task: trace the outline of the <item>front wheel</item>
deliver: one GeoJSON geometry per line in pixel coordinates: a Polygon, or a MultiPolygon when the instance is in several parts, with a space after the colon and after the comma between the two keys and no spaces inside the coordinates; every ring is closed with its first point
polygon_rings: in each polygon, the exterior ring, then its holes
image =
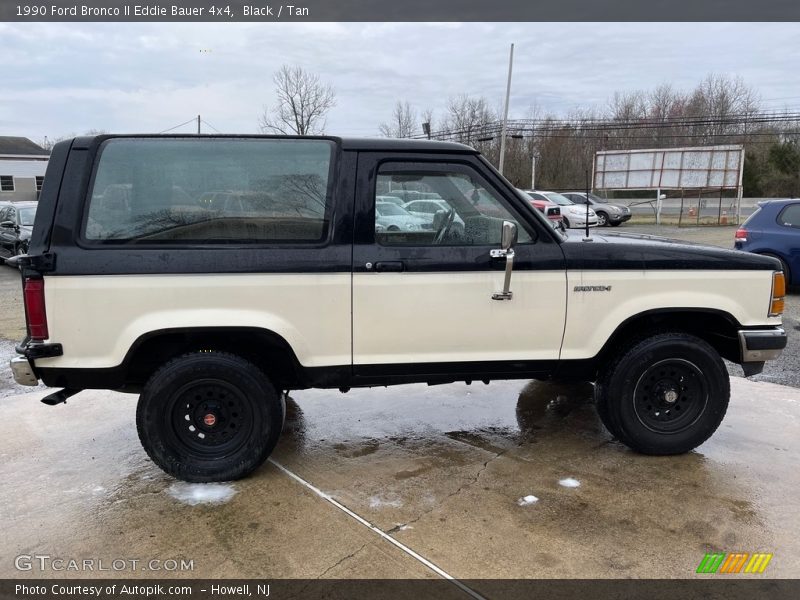
{"type": "Polygon", "coordinates": [[[596,213],[597,219],[597,224],[599,227],[603,227],[607,226],[609,222],[609,218],[607,214],[601,211],[596,213]]]}
{"type": "Polygon", "coordinates": [[[568,229],[571,227],[569,220],[565,217],[563,217],[562,222],[565,228],[568,229]]]}
{"type": "Polygon", "coordinates": [[[138,402],[136,420],[140,440],[146,452],[157,465],[170,475],[189,482],[206,482],[234,480],[246,476],[264,462],[276,445],[282,428],[284,415],[281,398],[263,372],[251,363],[238,356],[220,352],[199,352],[182,356],[167,363],[152,376],[146,384],[138,402]]]}
{"type": "Polygon", "coordinates": [[[704,340],[684,333],[657,334],[640,341],[624,352],[608,367],[600,378],[595,391],[598,414],[609,432],[632,449],[645,454],[666,455],[685,453],[704,443],[717,429],[726,412],[730,396],[729,377],[724,364],[718,353],[704,340]]]}

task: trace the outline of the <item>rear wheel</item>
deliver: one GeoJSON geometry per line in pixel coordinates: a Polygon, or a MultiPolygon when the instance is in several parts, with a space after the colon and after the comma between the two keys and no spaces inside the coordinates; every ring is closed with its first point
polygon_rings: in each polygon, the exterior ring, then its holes
{"type": "Polygon", "coordinates": [[[169,362],[156,372],[145,385],[137,406],[137,427],[141,443],[152,460],[167,473],[185,481],[196,482],[226,481],[240,478],[250,473],[264,462],[276,445],[283,425],[284,412],[281,398],[263,372],[251,363],[235,355],[218,352],[203,352],[184,355],[169,362]]]}
{"type": "Polygon", "coordinates": [[[718,353],[702,339],[683,333],[665,333],[651,336],[635,344],[610,365],[598,383],[596,390],[596,403],[599,416],[608,430],[621,441],[634,450],[647,454],[664,455],[684,453],[702,444],[716,431],[727,409],[730,393],[728,373],[718,353]]]}
{"type": "Polygon", "coordinates": [[[571,227],[569,220],[565,217],[563,217],[562,220],[564,227],[568,229],[571,227]]]}

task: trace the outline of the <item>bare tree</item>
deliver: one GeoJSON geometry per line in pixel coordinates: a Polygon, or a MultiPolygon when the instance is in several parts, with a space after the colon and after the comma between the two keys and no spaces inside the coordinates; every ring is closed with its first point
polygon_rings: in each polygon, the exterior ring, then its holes
{"type": "Polygon", "coordinates": [[[448,114],[445,120],[445,128],[455,132],[456,139],[460,142],[470,144],[477,138],[485,137],[487,125],[491,124],[497,120],[497,115],[490,107],[485,98],[474,98],[463,94],[454,98],[449,98],[447,108],[448,114]]]}
{"type": "Polygon", "coordinates": [[[382,135],[386,137],[401,138],[409,138],[417,132],[417,117],[416,112],[410,105],[408,101],[400,101],[398,100],[394,108],[391,121],[387,123],[381,123],[379,129],[382,135]]]}
{"type": "Polygon", "coordinates": [[[323,133],[325,126],[327,113],[336,103],[334,89],[330,85],[321,83],[319,76],[305,71],[302,67],[284,65],[273,76],[278,99],[276,105],[270,110],[266,108],[259,118],[259,123],[262,131],[270,133],[308,135],[323,133]]]}

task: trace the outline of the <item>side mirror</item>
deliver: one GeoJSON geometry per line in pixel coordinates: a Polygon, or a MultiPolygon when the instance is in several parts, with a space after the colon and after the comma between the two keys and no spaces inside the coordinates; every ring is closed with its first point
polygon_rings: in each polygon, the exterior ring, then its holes
{"type": "Polygon", "coordinates": [[[517,240],[518,234],[517,225],[510,221],[503,221],[501,235],[501,249],[506,251],[511,249],[517,240]]]}
{"type": "Polygon", "coordinates": [[[12,221],[2,221],[4,222],[0,223],[0,227],[7,228],[14,228],[16,224],[12,221]]]}

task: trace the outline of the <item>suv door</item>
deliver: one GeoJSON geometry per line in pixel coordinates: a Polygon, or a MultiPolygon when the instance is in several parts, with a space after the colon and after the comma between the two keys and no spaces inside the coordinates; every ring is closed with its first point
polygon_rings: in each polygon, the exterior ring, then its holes
{"type": "Polygon", "coordinates": [[[431,163],[414,156],[391,158],[375,153],[359,154],[353,287],[353,360],[355,376],[424,373],[536,373],[550,371],[559,357],[566,315],[566,277],[564,257],[559,243],[545,221],[475,156],[433,157],[431,163]],[[465,225],[443,235],[449,216],[444,210],[435,215],[433,230],[388,232],[375,230],[375,195],[401,189],[438,193],[459,218],[465,225]],[[493,258],[489,253],[500,248],[500,233],[504,219],[519,225],[511,282],[512,300],[495,300],[493,294],[503,289],[506,258],[493,258]]]}

